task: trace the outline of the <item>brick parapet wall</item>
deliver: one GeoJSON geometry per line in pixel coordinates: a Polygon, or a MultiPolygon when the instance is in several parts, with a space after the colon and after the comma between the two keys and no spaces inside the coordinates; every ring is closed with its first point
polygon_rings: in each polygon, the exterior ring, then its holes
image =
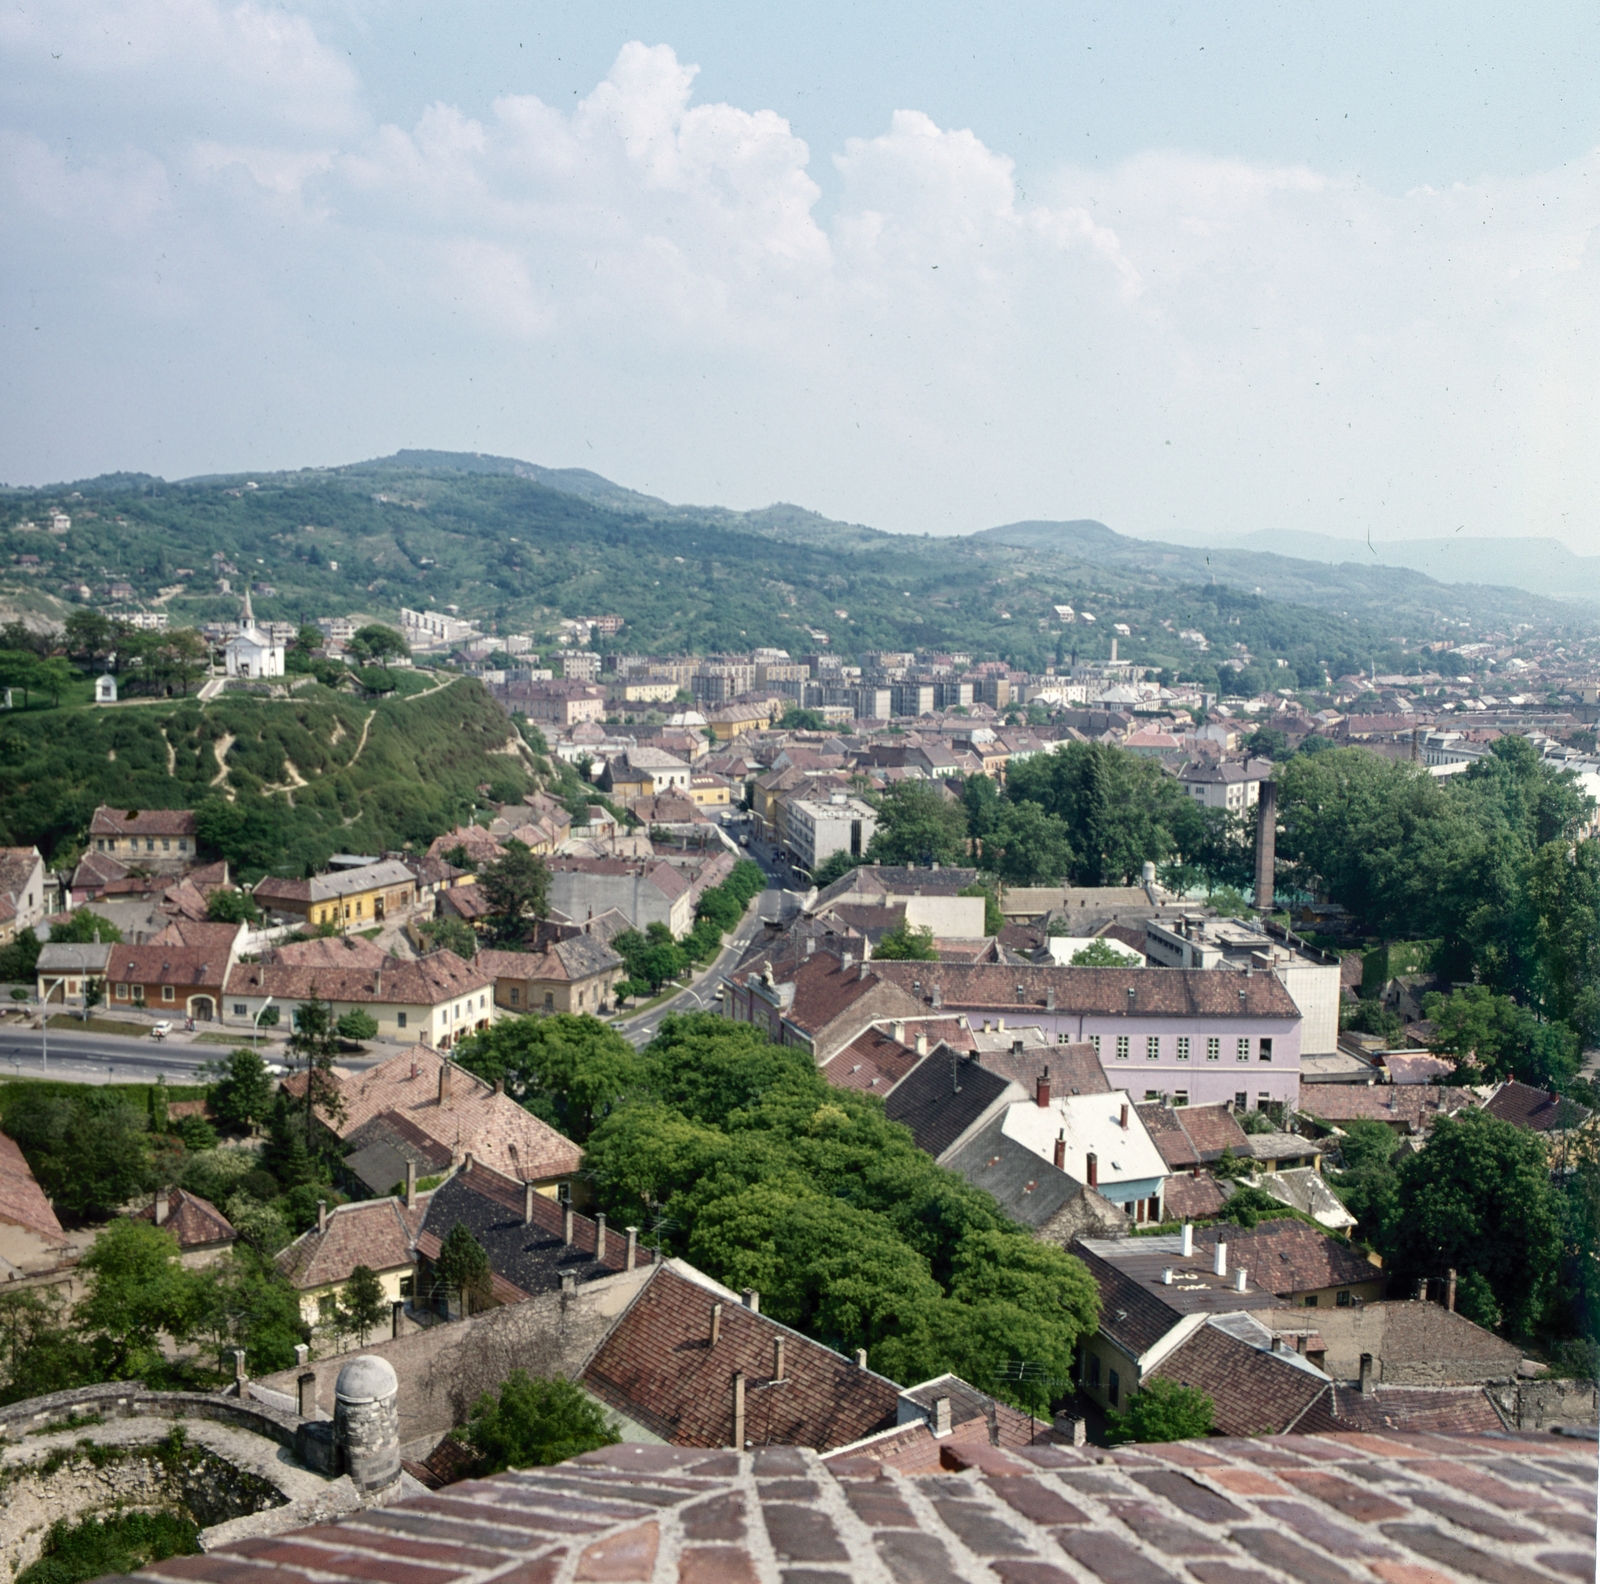
{"type": "Polygon", "coordinates": [[[415,1584],[552,1584],[601,1580],[688,1584],[894,1584],[978,1581],[982,1584],[1302,1584],[1540,1584],[1594,1576],[1595,1444],[1554,1437],[1360,1435],[1208,1440],[1116,1450],[942,1444],[940,1471],[912,1477],[865,1458],[773,1447],[742,1454],[625,1444],[557,1466],[457,1484],[439,1493],[291,1533],[152,1564],[146,1575],[201,1584],[304,1584],[385,1580],[415,1584]]]}

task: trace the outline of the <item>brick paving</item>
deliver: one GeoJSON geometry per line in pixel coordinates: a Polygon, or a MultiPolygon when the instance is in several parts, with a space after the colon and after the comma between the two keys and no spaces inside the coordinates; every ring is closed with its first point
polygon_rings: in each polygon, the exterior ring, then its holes
{"type": "Polygon", "coordinates": [[[1595,1577],[1596,1445],[1574,1439],[1501,1434],[1462,1436],[1358,1433],[1208,1441],[1123,1448],[1001,1447],[943,1440],[938,1471],[910,1474],[872,1457],[765,1446],[751,1453],[631,1444],[608,1448],[550,1469],[505,1474],[317,1526],[150,1565],[143,1577],[206,1584],[700,1584],[934,1584],[1453,1584],[1550,1584],[1595,1577]]]}

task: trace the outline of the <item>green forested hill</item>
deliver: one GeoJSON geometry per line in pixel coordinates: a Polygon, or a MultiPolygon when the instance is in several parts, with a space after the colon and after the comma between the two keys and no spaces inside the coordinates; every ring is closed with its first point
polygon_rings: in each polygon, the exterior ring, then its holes
{"type": "Polygon", "coordinates": [[[196,700],[95,710],[33,710],[0,719],[0,844],[36,844],[55,861],[71,855],[98,803],[128,808],[199,807],[204,837],[249,876],[268,871],[297,875],[324,864],[332,851],[384,851],[409,841],[422,845],[469,815],[479,785],[489,783],[498,798],[518,798],[531,783],[530,763],[504,713],[475,680],[460,677],[435,690],[371,703],[309,683],[290,702],[230,694],[204,704],[196,700]]]}
{"type": "MultiPolygon", "coordinates": [[[[575,470],[547,470],[505,459],[416,452],[347,467],[172,483],[124,474],[49,490],[0,492],[0,577],[43,594],[82,584],[99,604],[110,579],[124,578],[145,603],[162,596],[177,621],[235,614],[237,599],[218,595],[213,556],[229,561],[243,578],[275,590],[255,599],[258,614],[289,621],[356,612],[393,622],[400,606],[455,606],[501,629],[547,636],[560,618],[616,612],[628,623],[617,644],[630,651],[709,651],[771,644],[799,652],[814,646],[808,628],[829,633],[834,649],[849,656],[871,648],[953,648],[1034,668],[1075,651],[1089,658],[1107,652],[1114,621],[1131,627],[1123,655],[1206,680],[1237,643],[1266,660],[1284,658],[1301,686],[1372,663],[1398,670],[1390,637],[1463,636],[1457,616],[1529,620],[1532,595],[1472,608],[1461,592],[1400,572],[1363,589],[1336,610],[1311,597],[1324,570],[1300,562],[1302,602],[1271,598],[1145,555],[1107,557],[1103,546],[986,535],[949,539],[884,534],[781,506],[754,513],[672,506],[575,470]],[[68,535],[16,531],[18,522],[59,505],[74,516],[68,535]],[[1048,618],[1058,601],[1095,612],[1097,624],[1057,631],[1048,618]],[[1208,659],[1175,636],[1184,627],[1205,631],[1213,647],[1208,659]],[[17,556],[38,556],[38,571],[16,577],[17,556]]],[[[1548,601],[1548,622],[1572,625],[1574,616],[1548,601]]]]}

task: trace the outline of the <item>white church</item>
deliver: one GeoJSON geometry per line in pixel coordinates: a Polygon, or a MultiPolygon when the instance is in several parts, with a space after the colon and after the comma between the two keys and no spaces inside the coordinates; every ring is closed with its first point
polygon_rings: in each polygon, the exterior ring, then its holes
{"type": "Polygon", "coordinates": [[[225,647],[226,674],[231,678],[258,679],[282,677],[285,673],[285,645],[255,625],[248,588],[244,595],[242,621],[238,633],[228,641],[225,647]]]}

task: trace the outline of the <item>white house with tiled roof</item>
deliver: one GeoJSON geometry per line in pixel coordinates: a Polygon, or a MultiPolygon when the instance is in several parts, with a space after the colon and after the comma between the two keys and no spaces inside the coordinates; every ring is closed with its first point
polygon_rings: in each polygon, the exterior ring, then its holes
{"type": "Polygon", "coordinates": [[[276,1268],[299,1293],[302,1317],[309,1325],[330,1324],[344,1288],[356,1266],[365,1265],[378,1276],[385,1298],[389,1303],[411,1298],[415,1266],[415,1243],[426,1213],[428,1194],[414,1194],[409,1206],[402,1197],[363,1201],[321,1210],[318,1226],[304,1233],[275,1257],[276,1268]]]}
{"type": "Polygon", "coordinates": [[[302,1004],[315,998],[330,1003],[336,1017],[355,1010],[366,1011],[378,1024],[379,1035],[418,1040],[446,1050],[466,1035],[488,1026],[499,1014],[493,1002],[491,979],[446,948],[415,960],[387,957],[378,963],[347,966],[274,962],[240,963],[229,972],[225,989],[223,1021],[240,1025],[250,1024],[268,1001],[294,1015],[302,1004]]]}

